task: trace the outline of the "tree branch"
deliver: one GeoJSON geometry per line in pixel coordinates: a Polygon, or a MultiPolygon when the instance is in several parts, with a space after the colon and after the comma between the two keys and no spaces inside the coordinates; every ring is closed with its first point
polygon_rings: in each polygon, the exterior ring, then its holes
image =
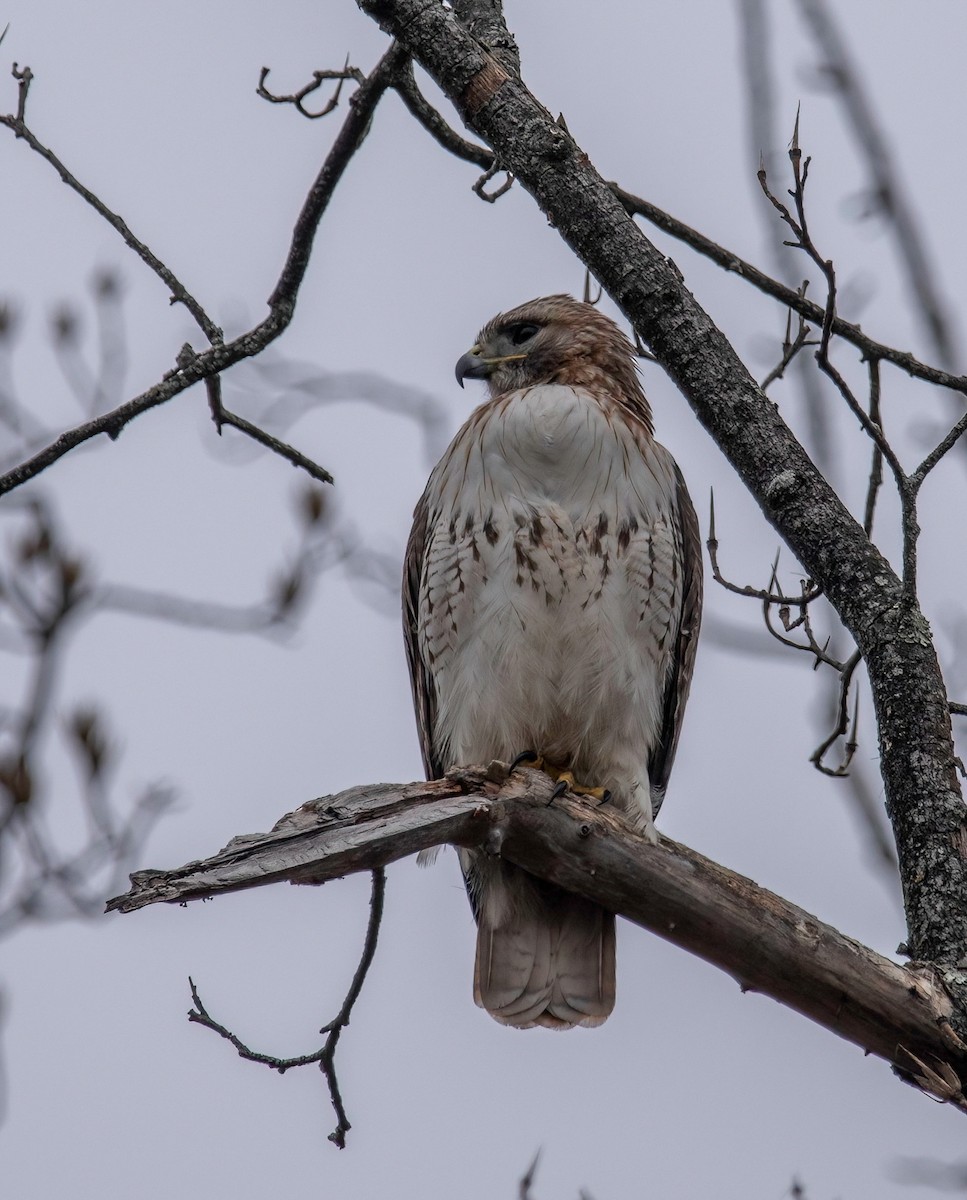
{"type": "MultiPolygon", "coordinates": [[[[113,441],[131,420],[152,408],[164,403],[198,382],[206,381],[243,359],[260,353],[286,329],[294,312],[298,292],[306,272],[315,233],[335,189],[351,159],[367,135],[377,103],[393,82],[406,53],[394,44],[350,100],[350,110],[305,201],[294,228],[287,257],[269,303],[270,313],[260,324],[224,345],[217,342],[197,354],[190,346],[179,355],[178,366],[161,381],[137,397],[100,416],[60,435],[54,442],[0,476],[0,496],[38,475],[55,461],[82,443],[105,432],[113,441]]],[[[1,122],[18,131],[22,123],[22,112],[15,118],[3,118],[1,122]]],[[[292,457],[296,452],[287,447],[287,457],[298,465],[306,465],[292,457]]],[[[139,243],[134,247],[143,259],[148,249],[139,243]]],[[[314,477],[322,479],[325,473],[318,467],[314,477]]],[[[231,422],[242,428],[239,417],[231,422]]],[[[252,436],[250,427],[242,430],[252,436]]],[[[101,215],[113,216],[105,209],[101,215]]]]}
{"type": "MultiPolygon", "coordinates": [[[[728,272],[734,273],[763,293],[779,301],[807,320],[821,327],[824,316],[824,307],[806,298],[802,292],[778,281],[742,258],[643,198],[627,191],[614,182],[611,187],[629,213],[642,216],[657,228],[681,241],[728,272]]],[[[914,378],[967,394],[967,376],[956,375],[918,360],[912,353],[898,350],[869,336],[857,325],[835,315],[831,332],[855,346],[867,358],[877,358],[891,363],[914,378]]]]}
{"type": "Polygon", "coordinates": [[[251,1049],[231,1029],[212,1018],[202,1000],[194,981],[188,978],[194,1007],[188,1013],[188,1020],[210,1029],[232,1044],[242,1059],[266,1065],[282,1074],[291,1069],[317,1064],[326,1079],[332,1106],[338,1123],[327,1139],[343,1150],[351,1125],[347,1116],[335,1067],[335,1054],[342,1032],[349,1025],[355,1003],[358,999],[374,957],[383,912],[385,892],[385,870],[379,866],[373,870],[370,916],[359,963],[338,1015],[319,1030],[327,1035],[324,1045],[318,1050],[306,1055],[282,1058],[251,1049]]]}
{"type": "Polygon", "coordinates": [[[213,345],[222,342],[223,332],[211,319],[204,309],[175,275],[150,249],[145,243],[135,236],[121,216],[110,209],[72,174],[52,150],[39,141],[25,122],[26,95],[32,75],[27,67],[21,75],[14,68],[14,74],[21,82],[17,115],[0,115],[0,125],[5,125],[51,165],[66,185],[75,192],[118,232],[125,243],[162,281],[171,293],[171,303],[181,303],[188,311],[213,345]],[[28,88],[23,87],[24,74],[27,79],[28,88]]]}
{"type": "Polygon", "coordinates": [[[967,1111],[961,1085],[967,1078],[967,1048],[950,1027],[953,1008],[940,976],[929,968],[902,967],[847,937],[796,906],[668,838],[653,847],[614,814],[567,795],[548,804],[555,783],[540,772],[493,763],[488,767],[461,768],[434,782],[364,786],[315,800],[282,818],[270,833],[237,837],[219,854],[172,871],[144,871],[131,876],[132,890],[110,901],[107,909],[128,912],[157,902],[178,903],[283,881],[317,884],[355,872],[372,870],[440,842],[485,848],[545,879],[600,904],[728,972],[745,989],[764,993],[892,1064],[898,1073],[924,1090],[967,1111]]]}
{"type": "MultiPolygon", "coordinates": [[[[649,201],[625,189],[615,181],[608,184],[630,214],[640,216],[668,235],[684,243],[699,254],[796,312],[799,316],[822,327],[824,307],[808,299],[802,289],[788,286],[649,201]]],[[[911,353],[878,341],[865,333],[860,326],[835,315],[831,327],[832,333],[853,345],[867,358],[887,361],[914,378],[967,395],[967,377],[922,362],[911,353]]],[[[444,149],[463,160],[488,170],[494,165],[494,152],[464,138],[454,130],[420,93],[409,66],[394,86],[411,114],[444,149]]]]}

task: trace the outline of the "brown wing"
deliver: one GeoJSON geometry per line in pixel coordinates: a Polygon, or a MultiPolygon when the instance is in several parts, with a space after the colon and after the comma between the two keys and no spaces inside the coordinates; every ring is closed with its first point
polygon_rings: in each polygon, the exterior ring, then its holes
{"type": "Polygon", "coordinates": [[[402,601],[404,638],[424,769],[428,779],[440,778],[445,772],[432,744],[432,734],[435,724],[435,694],[433,682],[420,654],[418,627],[421,584],[426,548],[428,521],[428,488],[416,506],[413,524],[407,544],[404,563],[402,601]]]}
{"type": "Polygon", "coordinates": [[[701,621],[703,576],[701,538],[696,514],[677,463],[674,467],[683,583],[682,600],[675,657],[665,688],[660,737],[649,762],[649,775],[652,789],[653,811],[657,814],[673,765],[692,677],[701,621]]]}

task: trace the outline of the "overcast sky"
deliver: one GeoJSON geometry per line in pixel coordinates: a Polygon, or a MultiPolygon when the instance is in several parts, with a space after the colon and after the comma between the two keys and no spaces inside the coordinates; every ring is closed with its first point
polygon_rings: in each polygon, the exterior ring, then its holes
{"type": "MultiPolygon", "coordinates": [[[[393,866],[377,960],[337,1059],[352,1130],[343,1153],[325,1140],[334,1122],[318,1072],[268,1073],[186,1019],[189,973],[212,1011],[260,1049],[283,1055],[313,1051],[353,972],[367,913],[368,880],[358,877],[319,889],[271,887],[192,906],[21,929],[0,958],[7,1113],[0,1135],[4,1194],[18,1200],[206,1194],[216,1197],[510,1197],[536,1149],[544,1151],[534,1195],[742,1200],[778,1200],[798,1175],[812,1200],[933,1195],[896,1181],[901,1159],[961,1156],[964,1119],[897,1082],[884,1064],[635,927],[619,928],[618,1008],[603,1029],[562,1035],[502,1029],[472,1005],[473,928],[453,854],[430,870],[393,866]]],[[[71,5],[64,0],[7,0],[2,59],[32,66],[29,124],[177,273],[230,332],[263,315],[303,196],[346,108],[317,123],[255,96],[261,66],[281,92],[346,59],[369,70],[386,41],[350,0],[71,5]]],[[[292,327],[272,353],[272,371],[236,367],[225,387],[239,409],[290,395],[321,398],[284,435],[336,475],[334,502],[375,554],[400,562],[411,516],[433,460],[482,393],[455,388],[452,366],[488,317],[535,295],[582,288],[583,270],[521,188],[488,207],[473,196],[474,168],[447,158],[389,96],[325,218],[292,327]],[[332,372],[372,373],[410,388],[398,414],[364,401],[358,377],[332,384],[332,372]],[[428,440],[417,413],[423,395],[435,400],[442,421],[428,440]]],[[[71,647],[56,714],[85,699],[103,705],[123,753],[114,790],[122,803],[156,779],[176,787],[180,805],[156,830],[141,866],[171,867],[215,851],[234,834],[264,829],[305,800],[359,783],[419,778],[421,769],[394,595],[333,570],[322,578],[299,630],[285,644],[104,615],[86,626],[71,647]]],[[[737,3],[509,3],[528,85],[568,126],[600,171],[770,270],[782,235],[757,189],[737,3]]],[[[774,656],[756,606],[706,584],[709,629],[743,631],[751,648],[739,654],[706,637],[661,829],[889,955],[904,935],[897,892],[876,870],[845,785],[810,767],[824,691],[806,656],[774,656]]],[[[209,601],[252,602],[299,542],[292,501],[301,482],[290,465],[213,432],[199,388],[136,420],[119,439],[72,453],[35,485],[55,501],[70,538],[105,582],[151,587],[209,601]]],[[[107,266],[123,277],[130,362],[119,401],[157,381],[195,330],[150,274],[37,156],[0,129],[1,288],[22,316],[13,369],[22,402],[58,431],[83,418],[50,353],[46,323],[58,301],[87,307],[91,274],[107,266]]],[[[935,277],[958,336],[965,311],[965,9],[952,3],[845,0],[835,6],[925,235],[935,277]]],[[[800,101],[814,236],[839,269],[845,314],[881,338],[931,358],[882,220],[857,220],[868,175],[840,108],[816,76],[816,52],[794,3],[776,0],[770,10],[778,146],[784,149],[800,101]]],[[[723,566],[737,582],[765,584],[777,540],[671,383],[644,365],[659,436],[679,457],[705,531],[713,485],[723,566]]],[[[946,464],[923,492],[923,597],[960,700],[967,695],[954,653],[963,588],[964,457],[946,464]]],[[[759,378],[778,361],[784,318],[778,309],[682,247],[659,241],[759,378]]],[[[946,411],[943,399],[888,372],[884,418],[911,459],[946,411]]],[[[825,467],[855,512],[861,508],[869,463],[866,443],[826,395],[835,448],[825,467]]],[[[53,724],[46,768],[51,822],[67,844],[78,834],[71,776],[53,724]]],[[[882,797],[868,703],[856,768],[876,799],[882,797]]],[[[786,419],[808,440],[802,389],[794,383],[774,390],[786,419]]],[[[895,555],[895,503],[884,501],[882,548],[895,555]]],[[[22,675],[8,664],[5,703],[15,702],[22,675]]],[[[779,579],[795,588],[799,569],[786,551],[779,579]]],[[[0,109],[16,107],[16,83],[6,81],[0,109]]]]}

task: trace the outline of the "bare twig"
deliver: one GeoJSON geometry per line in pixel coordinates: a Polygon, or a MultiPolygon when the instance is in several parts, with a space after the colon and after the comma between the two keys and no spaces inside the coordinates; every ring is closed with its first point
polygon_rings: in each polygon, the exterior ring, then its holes
{"type": "MultiPolygon", "coordinates": [[[[793,170],[794,186],[790,191],[795,207],[795,214],[769,190],[764,167],[760,167],[758,175],[762,190],[794,235],[787,244],[806,253],[825,276],[827,287],[822,333],[816,359],[821,370],[834,384],[842,397],[893,472],[901,503],[901,513],[904,604],[911,609],[917,602],[917,554],[920,529],[917,514],[917,493],[925,475],[956,442],[967,428],[967,413],[955,426],[921,465],[922,474],[908,476],[890,442],[885,436],[879,418],[879,369],[870,373],[871,409],[869,415],[858,401],[842,374],[831,362],[830,347],[836,320],[836,277],[833,261],[823,258],[810,235],[806,217],[805,194],[810,158],[803,160],[799,139],[799,117],[797,113],[789,155],[793,170]]],[[[872,522],[871,502],[876,499],[872,483],[868,492],[867,517],[872,522]]],[[[879,463],[875,459],[871,478],[874,482],[879,463]]]]}
{"type": "MultiPolygon", "coordinates": [[[[828,649],[831,639],[827,637],[825,643],[820,644],[814,635],[808,603],[800,602],[798,615],[793,619],[785,606],[779,607],[779,618],[785,632],[780,633],[772,622],[773,602],[767,596],[762,602],[762,614],[766,629],[782,645],[805,653],[814,659],[813,670],[817,669],[820,665],[825,665],[840,673],[846,665],[828,653],[828,649]],[[804,631],[805,641],[801,642],[784,635],[800,628],[804,631]]],[[[772,578],[774,583],[778,555],[774,563],[772,578]]],[[[806,580],[802,585],[806,595],[806,580]]]]}
{"type": "Polygon", "coordinates": [[[175,275],[150,249],[145,243],[135,236],[121,216],[112,211],[91,191],[77,180],[54,152],[40,142],[25,123],[26,96],[32,76],[29,67],[19,73],[15,63],[13,73],[19,84],[18,109],[16,115],[0,115],[0,123],[11,129],[17,138],[23,140],[53,167],[66,185],[74,191],[120,234],[123,240],[162,281],[171,293],[172,302],[184,305],[213,345],[221,344],[222,331],[210,318],[202,307],[175,275]]]}
{"type": "MultiPolygon", "coordinates": [[[[731,273],[735,274],[765,294],[778,300],[817,326],[822,326],[825,314],[825,308],[801,296],[796,290],[772,278],[730,250],[721,246],[645,199],[627,191],[614,182],[610,187],[629,213],[643,217],[662,231],[684,242],[697,252],[731,273]]],[[[922,362],[909,352],[902,351],[869,337],[861,328],[837,315],[833,318],[832,332],[860,350],[865,357],[876,357],[891,363],[915,378],[967,394],[967,376],[957,375],[922,362]]]]}
{"type": "Polygon", "coordinates": [[[337,1016],[323,1026],[320,1032],[327,1035],[323,1046],[312,1053],[296,1057],[282,1058],[252,1050],[230,1029],[212,1018],[202,1001],[195,983],[189,978],[193,1007],[188,1014],[188,1020],[210,1029],[234,1046],[240,1057],[270,1067],[281,1074],[291,1069],[317,1063],[325,1077],[337,1123],[329,1138],[339,1149],[345,1148],[347,1134],[351,1127],[345,1109],[335,1068],[335,1054],[341,1034],[349,1024],[353,1008],[360,994],[374,957],[383,912],[385,892],[385,869],[378,867],[372,871],[372,890],[368,925],[358,966],[337,1016]]]}
{"type": "Polygon", "coordinates": [[[824,758],[830,749],[850,728],[848,709],[849,692],[853,674],[862,659],[858,650],[844,663],[840,672],[840,688],[839,709],[837,722],[831,733],[816,749],[810,759],[813,765],[822,773],[834,777],[842,777],[848,775],[850,765],[858,745],[856,740],[858,725],[858,696],[855,702],[851,734],[846,743],[843,759],[837,767],[831,768],[825,765],[824,758]]]}
{"type": "MultiPolygon", "coordinates": [[[[819,344],[809,339],[808,334],[812,331],[801,314],[797,314],[798,324],[796,335],[792,337],[792,313],[790,309],[787,313],[787,319],[782,358],[775,368],[770,371],[760,384],[761,391],[765,392],[772,383],[784,377],[785,371],[804,347],[819,344]]],[[[799,293],[804,295],[809,282],[804,280],[799,293]]]]}
{"type": "MultiPolygon", "coordinates": [[[[822,594],[822,589],[807,582],[799,595],[786,595],[773,588],[761,589],[746,585],[737,585],[723,576],[718,563],[718,554],[719,542],[716,535],[716,522],[714,504],[714,491],[710,490],[710,509],[709,534],[706,543],[714,580],[728,591],[741,596],[760,600],[770,605],[807,606],[822,594]]],[[[776,568],[774,564],[772,571],[772,580],[776,579],[776,568]]]]}
{"type": "Polygon", "coordinates": [[[967,431],[967,413],[965,413],[954,425],[940,442],[911,474],[908,480],[914,489],[918,489],[928,474],[940,461],[967,431]]]}
{"type": "Polygon", "coordinates": [[[228,425],[235,428],[289,461],[292,465],[302,469],[319,482],[330,484],[334,482],[333,476],[326,470],[290,445],[273,436],[240,416],[222,407],[220,411],[220,420],[222,425],[228,425]]]}
{"type": "MultiPolygon", "coordinates": [[[[822,326],[825,309],[807,298],[799,289],[790,287],[757,268],[733,251],[720,245],[651,202],[627,190],[615,181],[608,184],[628,212],[642,217],[666,234],[681,241],[728,272],[735,274],[765,294],[778,300],[816,326],[822,326]]],[[[874,357],[890,363],[914,377],[967,395],[967,377],[924,363],[913,355],[870,337],[857,325],[836,315],[831,331],[860,350],[865,357],[874,357]]],[[[423,97],[410,74],[395,85],[412,114],[445,150],[466,161],[486,169],[492,166],[495,158],[492,151],[459,135],[423,97]]]]}
{"type": "Polygon", "coordinates": [[[486,186],[502,170],[495,160],[492,165],[478,178],[472,189],[477,196],[488,203],[494,203],[512,187],[514,180],[513,174],[508,173],[504,182],[490,191],[486,190],[486,186]]]}
{"type": "Polygon", "coordinates": [[[540,1149],[538,1149],[526,1170],[519,1181],[518,1194],[518,1200],[533,1200],[531,1189],[534,1182],[541,1155],[540,1149]]]}
{"type": "MultiPolygon", "coordinates": [[[[883,478],[882,471],[883,454],[878,444],[874,442],[864,515],[864,528],[868,536],[872,536],[876,503],[883,478]]],[[[881,386],[879,358],[870,358],[868,362],[869,383],[870,421],[883,431],[880,407],[881,386]]]]}
{"type": "MultiPolygon", "coordinates": [[[[287,257],[269,303],[270,313],[260,324],[224,345],[217,341],[206,350],[189,355],[158,384],[113,410],[62,434],[52,443],[0,477],[0,496],[30,480],[75,447],[105,432],[113,441],[132,419],[176,396],[194,384],[211,378],[240,360],[259,353],[287,328],[307,266],[316,230],[335,188],[352,158],[366,137],[375,107],[392,82],[405,53],[394,44],[356,92],[352,106],[305,201],[294,228],[287,257]]],[[[94,195],[63,172],[63,177],[119,230],[127,241],[151,265],[154,257],[94,195]]],[[[187,304],[188,294],[160,262],[155,269],[164,278],[170,277],[174,295],[187,304]]],[[[0,121],[34,144],[35,140],[23,126],[22,118],[0,117],[0,121]]],[[[37,143],[34,147],[62,171],[59,163],[48,150],[37,143]]],[[[207,319],[196,303],[198,323],[207,319]]],[[[211,335],[219,333],[212,325],[211,335]]]]}
{"type": "Polygon", "coordinates": [[[447,152],[487,170],[494,164],[494,155],[489,149],[466,139],[453,129],[442,116],[426,99],[420,91],[415,79],[412,62],[408,60],[397,75],[394,86],[410,113],[437,141],[447,152]]]}
{"type": "Polygon", "coordinates": [[[317,70],[313,72],[313,80],[297,92],[285,95],[278,95],[271,92],[265,86],[270,70],[267,66],[262,68],[256,91],[261,98],[276,104],[291,104],[305,117],[312,120],[318,119],[331,113],[338,105],[343,83],[350,78],[360,85],[364,82],[365,76],[358,68],[350,67],[348,57],[342,70],[317,70]],[[304,102],[311,95],[315,94],[325,81],[338,80],[334,93],[321,109],[314,111],[307,109],[304,102]]]}

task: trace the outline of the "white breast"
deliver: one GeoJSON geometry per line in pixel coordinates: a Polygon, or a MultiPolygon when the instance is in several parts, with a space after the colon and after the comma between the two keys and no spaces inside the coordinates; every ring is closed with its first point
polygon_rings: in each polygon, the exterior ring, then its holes
{"type": "Polygon", "coordinates": [[[434,742],[445,765],[510,758],[528,748],[573,771],[579,782],[611,788],[617,804],[651,821],[647,761],[658,735],[665,682],[675,645],[682,590],[675,480],[670,456],[641,429],[607,412],[587,392],[548,384],[508,396],[479,408],[455,439],[430,481],[430,527],[422,577],[420,651],[435,683],[437,712],[434,742]]]}

